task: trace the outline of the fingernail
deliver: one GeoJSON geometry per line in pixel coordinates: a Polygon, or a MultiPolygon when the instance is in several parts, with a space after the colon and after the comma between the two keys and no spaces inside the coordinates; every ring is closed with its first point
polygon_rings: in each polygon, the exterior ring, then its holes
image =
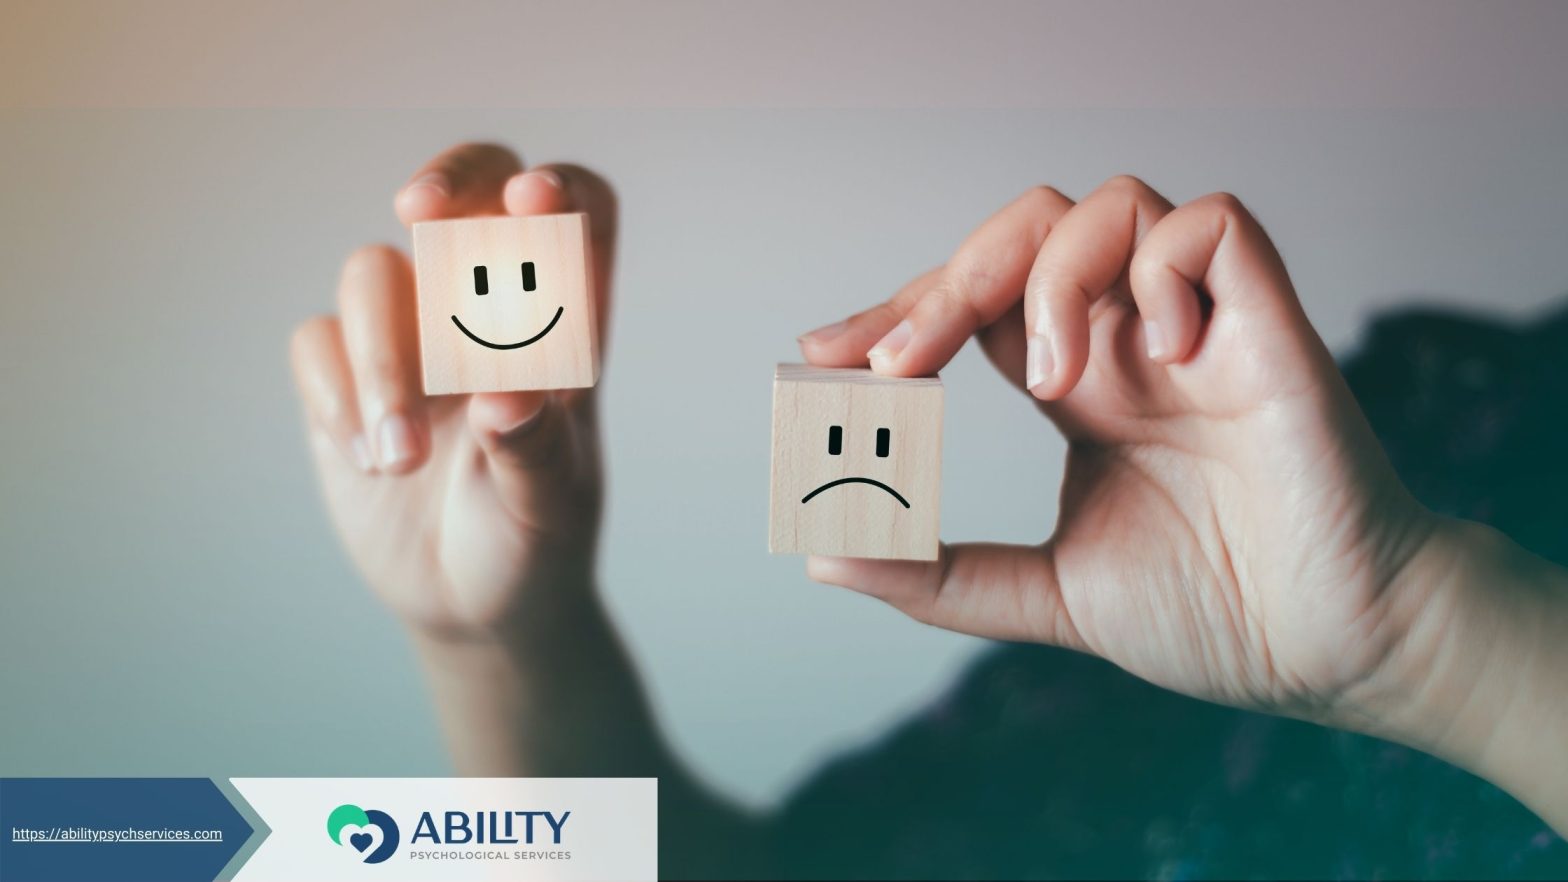
{"type": "Polygon", "coordinates": [[[411,422],[405,417],[399,414],[394,414],[387,417],[381,422],[378,443],[379,462],[383,468],[393,468],[405,464],[413,459],[417,452],[417,439],[411,422]]]}
{"type": "Polygon", "coordinates": [[[425,188],[433,190],[443,196],[451,196],[450,184],[445,174],[434,172],[424,175],[411,182],[405,189],[410,190],[418,188],[425,188]]]}
{"type": "Polygon", "coordinates": [[[1031,335],[1026,342],[1026,387],[1032,391],[1047,381],[1054,371],[1054,359],[1049,339],[1041,335],[1031,335]]]}
{"type": "Polygon", "coordinates": [[[1154,321],[1145,321],[1144,326],[1148,355],[1151,360],[1158,360],[1167,353],[1167,343],[1163,331],[1158,323],[1154,321]]]}
{"type": "Polygon", "coordinates": [[[526,173],[522,178],[536,180],[542,182],[548,186],[558,190],[564,188],[564,183],[560,177],[555,172],[548,170],[534,170],[526,173]]]}
{"type": "Polygon", "coordinates": [[[797,338],[801,342],[825,343],[834,339],[841,335],[849,326],[848,320],[842,320],[814,330],[797,338]]]}
{"type": "Polygon", "coordinates": [[[869,350],[868,356],[874,367],[880,369],[888,367],[890,362],[894,361],[912,339],[913,333],[912,326],[907,319],[901,321],[869,350]]]}
{"type": "Polygon", "coordinates": [[[350,442],[350,450],[355,464],[365,473],[372,473],[375,467],[368,442],[364,434],[360,433],[355,435],[350,442]]]}

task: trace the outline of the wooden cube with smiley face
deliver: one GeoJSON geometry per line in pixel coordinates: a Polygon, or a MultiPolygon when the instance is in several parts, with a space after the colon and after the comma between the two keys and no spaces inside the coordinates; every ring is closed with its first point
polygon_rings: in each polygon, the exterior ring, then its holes
{"type": "Polygon", "coordinates": [[[887,378],[863,369],[832,369],[784,363],[777,368],[774,381],[770,518],[770,550],[775,553],[801,553],[866,558],[936,560],[938,553],[943,386],[938,378],[887,378]]]}
{"type": "Polygon", "coordinates": [[[586,214],[574,213],[525,217],[486,217],[416,223],[413,228],[420,340],[425,391],[432,395],[459,393],[560,389],[594,386],[598,376],[598,329],[586,214]]]}

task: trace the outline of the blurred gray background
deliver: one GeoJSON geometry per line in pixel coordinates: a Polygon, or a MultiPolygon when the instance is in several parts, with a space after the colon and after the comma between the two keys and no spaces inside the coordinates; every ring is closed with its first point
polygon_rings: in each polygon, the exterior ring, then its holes
{"type": "MultiPolygon", "coordinates": [[[[1568,112],[1519,105],[1511,81],[1461,100],[1377,88],[1298,93],[1286,103],[1198,91],[1149,102],[1131,85],[1087,108],[985,92],[985,78],[1008,63],[979,42],[963,44],[976,89],[896,108],[865,106],[883,92],[822,89],[824,107],[747,108],[744,82],[712,100],[673,90],[663,108],[614,101],[595,91],[573,110],[567,77],[551,107],[406,109],[395,95],[358,110],[332,91],[316,109],[294,94],[262,101],[242,66],[196,59],[235,83],[238,108],[200,106],[220,99],[95,86],[79,71],[53,79],[37,50],[12,78],[0,128],[0,573],[0,774],[441,775],[448,770],[418,671],[399,628],[348,568],[316,497],[284,353],[292,325],[330,307],[340,259],[360,242],[406,238],[390,212],[391,194],[424,159],[459,139],[502,139],[534,161],[573,160],[601,169],[620,189],[623,211],[617,307],[604,386],[611,488],[602,571],[606,594],[674,742],[699,770],[750,803],[771,803],[830,754],[862,744],[939,693],[980,644],[917,625],[871,600],[806,582],[800,559],[766,554],[770,367],[795,357],[794,336],[884,298],[911,275],[942,261],[971,227],[1030,184],[1048,183],[1079,196],[1113,173],[1135,172],[1178,202],[1221,188],[1241,195],[1277,239],[1312,318],[1337,351],[1351,349],[1370,315],[1401,303],[1441,303],[1525,318],[1567,295],[1568,112]]],[[[949,368],[943,518],[946,538],[1036,541],[1050,532],[1064,445],[970,348],[949,368]]],[[[1539,86],[1544,68],[1497,37],[1481,46],[1539,86]]],[[[1536,46],[1539,28],[1519,21],[1520,45],[1536,46]]],[[[455,95],[475,70],[447,70],[455,95]]]]}

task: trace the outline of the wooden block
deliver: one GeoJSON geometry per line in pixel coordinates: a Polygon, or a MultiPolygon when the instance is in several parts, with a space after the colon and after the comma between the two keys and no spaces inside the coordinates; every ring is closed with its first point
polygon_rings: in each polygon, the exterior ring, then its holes
{"type": "Polygon", "coordinates": [[[598,375],[598,334],[586,215],[574,213],[525,217],[489,217],[416,223],[413,230],[424,385],[427,394],[578,388],[595,385],[598,375]]]}
{"type": "Polygon", "coordinates": [[[936,560],[938,553],[943,386],[938,378],[885,378],[864,369],[829,369],[796,364],[780,364],[774,379],[770,521],[770,551],[868,558],[936,560]]]}

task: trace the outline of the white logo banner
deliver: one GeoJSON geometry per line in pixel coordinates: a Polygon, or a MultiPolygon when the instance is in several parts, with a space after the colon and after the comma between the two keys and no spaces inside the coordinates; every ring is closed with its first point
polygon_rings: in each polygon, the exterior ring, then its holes
{"type": "Polygon", "coordinates": [[[657,780],[649,779],[234,778],[231,783],[272,831],[234,876],[235,882],[295,882],[299,880],[377,880],[381,882],[416,882],[420,880],[522,880],[529,882],[585,882],[657,879],[657,780]]]}

